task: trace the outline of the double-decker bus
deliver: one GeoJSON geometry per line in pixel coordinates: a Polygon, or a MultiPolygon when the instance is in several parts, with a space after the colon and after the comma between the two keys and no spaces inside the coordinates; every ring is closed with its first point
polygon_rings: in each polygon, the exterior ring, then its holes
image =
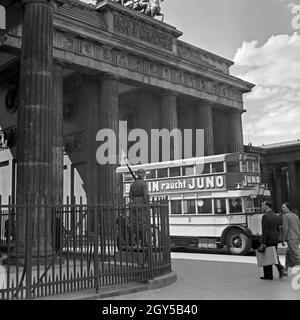
{"type": "MultiPolygon", "coordinates": [[[[261,221],[262,213],[260,208],[262,199],[271,196],[266,185],[261,184],[259,155],[239,153],[230,153],[199,158],[195,158],[139,165],[131,166],[132,172],[136,171],[141,167],[146,170],[145,180],[148,184],[150,198],[155,199],[167,196],[169,208],[169,216],[171,243],[173,248],[222,248],[226,246],[230,253],[240,255],[246,254],[253,248],[257,248],[261,234],[261,221]],[[201,173],[197,173],[197,165],[204,161],[201,173]]],[[[126,166],[117,167],[117,173],[122,174],[123,195],[129,203],[129,191],[133,178],[126,166]]]]}

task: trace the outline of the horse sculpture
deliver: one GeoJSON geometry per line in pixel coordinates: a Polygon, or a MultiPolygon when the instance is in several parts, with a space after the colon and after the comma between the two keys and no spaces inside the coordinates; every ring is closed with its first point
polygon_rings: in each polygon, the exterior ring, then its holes
{"type": "Polygon", "coordinates": [[[164,14],[161,13],[161,7],[160,5],[162,0],[114,0],[115,2],[123,5],[136,11],[142,12],[146,15],[154,18],[156,16],[161,16],[163,22],[164,18],[164,14]]]}
{"type": "Polygon", "coordinates": [[[160,5],[161,1],[165,1],[163,0],[149,0],[148,3],[147,9],[145,10],[145,14],[154,18],[156,16],[161,16],[162,18],[161,22],[162,21],[164,20],[164,15],[165,14],[161,13],[161,7],[160,5]]]}

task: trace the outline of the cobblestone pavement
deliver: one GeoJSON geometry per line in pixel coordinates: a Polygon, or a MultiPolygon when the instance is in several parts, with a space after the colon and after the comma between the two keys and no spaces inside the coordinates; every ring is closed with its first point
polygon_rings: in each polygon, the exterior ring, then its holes
{"type": "MultiPolygon", "coordinates": [[[[292,300],[300,300],[300,290],[293,289],[292,284],[292,280],[295,275],[291,274],[283,279],[278,279],[278,272],[274,266],[274,281],[261,280],[262,269],[257,267],[255,257],[238,257],[222,255],[218,255],[176,254],[172,254],[172,263],[173,269],[177,274],[177,282],[166,287],[154,290],[150,290],[121,296],[107,298],[102,300],[283,300],[287,299],[292,300]]],[[[300,276],[297,282],[300,286],[300,276]]],[[[284,263],[283,256],[280,261],[284,263]]]]}

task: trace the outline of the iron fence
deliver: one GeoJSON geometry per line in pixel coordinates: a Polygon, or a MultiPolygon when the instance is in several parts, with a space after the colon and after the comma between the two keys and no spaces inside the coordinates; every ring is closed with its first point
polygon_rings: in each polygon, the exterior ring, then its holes
{"type": "Polygon", "coordinates": [[[33,204],[20,205],[10,204],[5,205],[0,203],[0,243],[1,249],[0,282],[0,298],[5,299],[30,299],[85,290],[94,289],[98,292],[105,286],[148,280],[167,273],[171,271],[170,245],[168,211],[168,205],[166,199],[160,199],[147,205],[98,203],[92,205],[84,204],[70,204],[54,206],[40,199],[33,204]]]}

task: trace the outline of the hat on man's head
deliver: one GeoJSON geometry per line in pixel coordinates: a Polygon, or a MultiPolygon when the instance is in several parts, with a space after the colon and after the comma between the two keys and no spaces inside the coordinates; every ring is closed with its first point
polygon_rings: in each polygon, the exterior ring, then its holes
{"type": "Polygon", "coordinates": [[[144,177],[146,173],[145,169],[141,168],[139,169],[138,169],[136,173],[138,177],[144,177]]]}

